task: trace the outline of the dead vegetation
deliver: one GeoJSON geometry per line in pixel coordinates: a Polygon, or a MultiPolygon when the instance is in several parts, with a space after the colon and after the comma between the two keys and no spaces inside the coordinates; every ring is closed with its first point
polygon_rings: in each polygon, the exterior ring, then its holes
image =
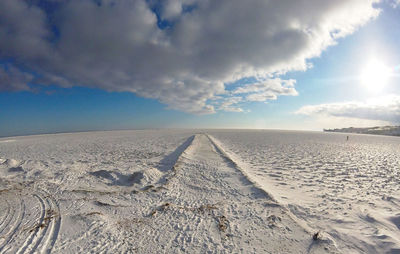
{"type": "Polygon", "coordinates": [[[1,191],[0,189],[0,194],[6,193],[12,190],[10,189],[2,189],[1,191]]]}
{"type": "Polygon", "coordinates": [[[150,214],[150,216],[155,216],[157,212],[164,212],[171,204],[167,202],[165,203],[153,210],[150,214]]]}
{"type": "Polygon", "coordinates": [[[270,228],[277,227],[279,222],[281,222],[281,218],[277,216],[272,214],[273,215],[271,215],[268,217],[267,218],[268,225],[270,228]]]}
{"type": "Polygon", "coordinates": [[[114,191],[104,191],[98,190],[82,189],[74,189],[70,191],[73,192],[84,194],[97,193],[95,194],[105,195],[118,194],[118,192],[114,191]]]}
{"type": "Polygon", "coordinates": [[[95,199],[94,204],[101,207],[108,207],[106,206],[113,207],[127,207],[129,206],[118,204],[112,204],[96,200],[95,199]]]}
{"type": "Polygon", "coordinates": [[[222,215],[223,216],[219,216],[217,217],[218,223],[218,228],[220,232],[225,233],[228,227],[228,222],[226,217],[222,215]]]}
{"type": "Polygon", "coordinates": [[[211,214],[210,212],[213,210],[218,209],[217,204],[205,204],[198,207],[190,207],[180,206],[166,202],[153,210],[150,214],[150,216],[153,216],[157,214],[157,212],[164,212],[169,209],[172,209],[188,211],[198,213],[204,213],[208,212],[208,215],[212,215],[211,214]]]}
{"type": "Polygon", "coordinates": [[[48,226],[52,219],[60,215],[54,210],[52,209],[47,209],[45,213],[46,216],[45,217],[39,224],[33,226],[29,231],[30,232],[32,232],[38,229],[42,229],[48,227],[48,226]]]}
{"type": "Polygon", "coordinates": [[[313,240],[316,241],[320,240],[321,238],[321,234],[319,230],[318,232],[316,232],[313,236],[313,240]]]}
{"type": "Polygon", "coordinates": [[[207,205],[202,205],[198,208],[197,208],[199,211],[204,213],[205,212],[210,212],[212,210],[218,209],[216,208],[218,207],[214,204],[205,204],[207,205]]]}
{"type": "Polygon", "coordinates": [[[0,190],[0,195],[3,194],[8,193],[14,191],[20,192],[25,188],[20,186],[22,185],[17,185],[19,186],[11,186],[11,188],[3,189],[0,190]]]}
{"type": "Polygon", "coordinates": [[[90,212],[83,215],[87,216],[98,215],[104,215],[100,212],[90,212]]]}

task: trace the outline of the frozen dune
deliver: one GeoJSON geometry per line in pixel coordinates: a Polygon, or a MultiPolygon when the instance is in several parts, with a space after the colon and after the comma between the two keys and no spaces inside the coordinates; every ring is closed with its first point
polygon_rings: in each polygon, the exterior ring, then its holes
{"type": "Polygon", "coordinates": [[[193,130],[120,131],[30,136],[0,139],[0,253],[229,253],[400,253],[400,195],[399,190],[400,142],[399,138],[355,135],[345,142],[346,135],[308,132],[193,130]],[[318,240],[313,240],[313,235],[318,232],[318,240]]]}

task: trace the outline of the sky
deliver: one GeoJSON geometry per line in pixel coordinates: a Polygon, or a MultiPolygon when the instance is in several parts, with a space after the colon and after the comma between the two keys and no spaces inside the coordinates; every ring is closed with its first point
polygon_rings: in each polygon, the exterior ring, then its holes
{"type": "Polygon", "coordinates": [[[400,0],[347,0],[325,1],[314,0],[280,1],[252,0],[69,0],[0,0],[0,136],[97,130],[159,128],[239,128],[309,130],[320,130],[324,128],[359,127],[383,125],[400,125],[400,20],[400,0]]]}

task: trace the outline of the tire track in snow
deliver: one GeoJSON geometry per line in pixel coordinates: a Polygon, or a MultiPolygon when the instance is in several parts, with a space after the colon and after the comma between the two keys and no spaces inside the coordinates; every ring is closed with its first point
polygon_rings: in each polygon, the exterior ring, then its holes
{"type": "MultiPolygon", "coordinates": [[[[301,227],[308,233],[311,234],[315,233],[315,230],[314,230],[304,221],[300,218],[293,214],[288,207],[281,204],[267,191],[260,186],[255,179],[246,172],[241,165],[241,162],[239,162],[235,159],[233,159],[229,152],[223,148],[219,141],[218,141],[213,137],[207,134],[205,134],[206,136],[219,154],[224,158],[233,164],[235,169],[236,169],[257,189],[264,193],[275,203],[280,207],[285,210],[286,214],[301,227]]],[[[335,242],[331,239],[328,240],[333,242],[335,242]]]]}
{"type": "Polygon", "coordinates": [[[37,224],[35,224],[34,228],[30,230],[31,234],[29,236],[23,244],[18,250],[16,253],[20,254],[29,252],[30,253],[34,251],[35,249],[36,248],[32,247],[37,245],[41,238],[43,238],[44,231],[42,230],[42,226],[45,218],[46,212],[46,208],[43,199],[38,195],[36,194],[32,195],[36,198],[39,204],[40,208],[40,215],[37,224]]]}
{"type": "MultiPolygon", "coordinates": [[[[30,220],[35,220],[33,227],[29,230],[29,234],[23,244],[14,252],[20,254],[25,253],[50,253],[57,239],[60,230],[61,224],[61,219],[60,210],[58,205],[56,201],[49,196],[45,196],[38,192],[32,195],[39,206],[39,216],[30,220]]],[[[21,232],[17,226],[13,232],[21,232]]],[[[12,238],[9,238],[6,244],[11,242],[12,238]]],[[[24,218],[23,215],[19,224],[21,224],[24,218]]],[[[0,253],[2,250],[0,248],[0,253]]]]}
{"type": "Polygon", "coordinates": [[[268,199],[270,199],[278,205],[280,205],[276,199],[268,192],[261,187],[257,182],[253,180],[251,176],[247,174],[247,172],[240,166],[238,162],[229,156],[229,154],[223,149],[221,145],[216,142],[214,138],[207,134],[204,134],[208,139],[214,148],[217,153],[223,158],[231,164],[231,168],[233,168],[242,174],[248,182],[254,186],[257,190],[265,194],[268,199]]]}
{"type": "Polygon", "coordinates": [[[31,250],[30,249],[30,253],[34,253],[38,248],[42,242],[43,239],[47,233],[49,227],[46,221],[48,218],[48,212],[49,210],[47,205],[46,204],[45,199],[44,199],[39,195],[36,196],[39,197],[41,203],[43,203],[43,205],[45,217],[43,220],[42,224],[38,225],[40,232],[41,230],[40,234],[36,240],[35,238],[35,242],[31,250]]]}
{"type": "MultiPolygon", "coordinates": [[[[224,149],[221,144],[209,135],[204,133],[204,134],[197,135],[200,141],[201,136],[205,136],[212,147],[214,152],[226,162],[226,166],[234,170],[243,177],[242,184],[249,186],[251,186],[251,192],[255,195],[251,195],[251,200],[253,201],[261,199],[265,199],[265,200],[273,203],[275,208],[282,209],[285,213],[301,230],[307,234],[311,235],[315,231],[308,225],[300,219],[295,216],[288,208],[278,202],[269,192],[262,188],[260,184],[250,175],[246,172],[242,166],[240,160],[235,159],[235,156],[232,157],[230,152],[224,149]]],[[[329,238],[323,241],[335,249],[335,242],[329,238]]],[[[203,139],[202,141],[204,146],[206,141],[203,139]]],[[[260,219],[264,222],[266,221],[263,218],[260,219]]],[[[193,159],[197,156],[195,153],[193,159]]],[[[208,157],[205,158],[208,159],[208,157]]]]}
{"type": "Polygon", "coordinates": [[[162,215],[156,220],[160,220],[159,229],[153,236],[158,243],[165,237],[158,232],[171,231],[172,228],[178,231],[172,236],[170,236],[167,245],[167,249],[178,248],[184,252],[194,246],[208,245],[207,249],[221,249],[232,250],[237,248],[237,244],[233,241],[230,223],[226,216],[223,206],[212,204],[214,197],[221,198],[226,195],[229,196],[242,195],[238,193],[231,193],[231,186],[229,186],[222,180],[214,176],[219,174],[220,167],[237,171],[231,161],[227,160],[211,142],[205,134],[198,134],[193,137],[192,143],[183,150],[173,166],[176,178],[170,189],[169,198],[173,203],[167,202],[155,209],[150,216],[162,215]],[[192,197],[186,192],[187,188],[199,188],[197,193],[201,196],[192,197]],[[207,188],[214,189],[221,194],[215,196],[210,193],[209,195],[203,193],[203,191],[207,192],[207,188]],[[203,229],[215,237],[203,236],[200,232],[204,233],[203,229]],[[190,223],[182,222],[176,221],[177,216],[190,223]],[[198,238],[206,237],[205,242],[198,242],[198,238]],[[197,182],[188,181],[188,179],[198,179],[197,182]],[[202,170],[211,170],[212,172],[203,173],[202,170]],[[171,221],[165,225],[164,221],[171,221]],[[210,173],[214,177],[209,178],[210,173]],[[200,184],[204,181],[204,185],[200,184]]]}
{"type": "Polygon", "coordinates": [[[10,212],[11,208],[10,204],[6,199],[5,201],[7,205],[7,210],[4,216],[3,217],[2,221],[0,225],[0,233],[1,235],[11,221],[14,213],[12,213],[10,212]]]}
{"type": "Polygon", "coordinates": [[[50,222],[49,223],[50,231],[44,244],[41,251],[43,253],[50,253],[55,244],[56,241],[61,227],[61,215],[59,206],[56,200],[54,200],[51,196],[47,196],[46,201],[49,207],[50,208],[46,211],[53,211],[48,213],[49,218],[50,222]]]}
{"type": "MultiPolygon", "coordinates": [[[[19,211],[17,219],[15,221],[10,229],[5,235],[4,240],[0,247],[0,253],[2,252],[13,239],[16,235],[22,223],[24,216],[25,218],[26,207],[25,209],[25,204],[22,198],[21,197],[18,211],[19,211]]],[[[12,220],[13,219],[9,220],[12,221],[12,220]]]]}
{"type": "Polygon", "coordinates": [[[164,177],[159,181],[160,186],[156,186],[158,187],[167,186],[170,182],[170,180],[174,178],[176,176],[177,172],[177,168],[179,165],[182,159],[183,154],[187,151],[189,150],[193,143],[194,138],[195,140],[195,135],[192,135],[173,152],[160,161],[160,165],[159,170],[162,172],[168,172],[170,173],[166,173],[164,177]]]}

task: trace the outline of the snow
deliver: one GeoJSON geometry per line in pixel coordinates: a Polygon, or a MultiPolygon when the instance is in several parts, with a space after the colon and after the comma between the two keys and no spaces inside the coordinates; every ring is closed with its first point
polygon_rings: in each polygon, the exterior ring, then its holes
{"type": "Polygon", "coordinates": [[[139,130],[26,136],[0,139],[0,253],[75,253],[79,252],[138,253],[346,253],[397,253],[400,249],[400,198],[399,187],[400,143],[398,138],[357,135],[351,135],[348,142],[343,134],[306,132],[215,130],[139,130]],[[313,235],[318,232],[318,240],[313,240],[313,235]]]}
{"type": "Polygon", "coordinates": [[[348,134],[307,132],[263,131],[214,131],[209,133],[219,140],[231,153],[231,157],[239,157],[247,171],[254,181],[267,190],[297,218],[313,228],[320,230],[331,237],[342,252],[347,253],[400,253],[399,219],[400,215],[400,139],[396,137],[387,137],[367,135],[350,135],[349,141],[346,141],[348,134]]]}

